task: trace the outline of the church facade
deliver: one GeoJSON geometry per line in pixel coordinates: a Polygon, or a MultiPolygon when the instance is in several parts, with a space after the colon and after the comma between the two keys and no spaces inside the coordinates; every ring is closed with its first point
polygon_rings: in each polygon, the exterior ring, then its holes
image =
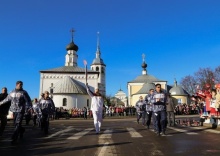
{"type": "MultiPolygon", "coordinates": [[[[62,107],[65,109],[77,108],[90,107],[91,99],[87,93],[85,85],[86,79],[85,72],[85,68],[78,67],[77,63],[78,59],[78,47],[73,41],[73,33],[72,35],[72,39],[71,43],[66,46],[67,53],[65,57],[65,65],[55,68],[40,71],[40,94],[46,92],[44,91],[49,91],[54,101],[56,107],[62,107]]],[[[101,57],[100,47],[99,42],[99,35],[98,37],[97,44],[97,48],[96,55],[90,67],[87,71],[87,81],[91,90],[94,91],[95,88],[99,88],[102,95],[106,95],[106,79],[105,75],[106,67],[101,57]]]]}
{"type": "Polygon", "coordinates": [[[114,104],[115,102],[117,106],[123,106],[127,107],[128,106],[127,101],[127,97],[125,92],[120,88],[113,98],[114,102],[114,104]]]}
{"type": "Polygon", "coordinates": [[[175,81],[173,86],[168,85],[166,80],[162,80],[155,77],[147,73],[147,65],[145,62],[145,57],[143,53],[143,62],[141,66],[142,68],[142,74],[138,76],[133,80],[128,82],[127,84],[128,92],[128,105],[131,106],[135,106],[137,101],[138,101],[140,96],[144,97],[143,98],[148,94],[150,89],[154,89],[155,91],[155,84],[161,84],[161,88],[164,93],[170,93],[172,98],[174,99],[174,103],[177,104],[184,104],[182,103],[190,104],[189,94],[180,86],[176,84],[178,83],[175,81]],[[177,102],[180,101],[182,102],[177,102]]]}

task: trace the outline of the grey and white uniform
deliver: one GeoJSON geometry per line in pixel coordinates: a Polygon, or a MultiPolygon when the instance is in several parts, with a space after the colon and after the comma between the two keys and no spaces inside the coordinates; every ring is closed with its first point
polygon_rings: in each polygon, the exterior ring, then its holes
{"type": "Polygon", "coordinates": [[[141,117],[142,119],[142,123],[142,124],[146,124],[144,123],[143,122],[145,122],[142,117],[143,113],[143,106],[145,102],[141,96],[140,99],[137,101],[135,106],[137,114],[137,122],[138,124],[141,117]]]}
{"type": "MultiPolygon", "coordinates": [[[[146,106],[146,113],[147,119],[146,123],[148,130],[150,125],[151,124],[151,120],[153,113],[153,108],[154,104],[153,106],[154,100],[154,94],[150,94],[149,92],[149,94],[145,96],[146,106]]],[[[155,123],[155,119],[153,115],[153,122],[155,123]]],[[[153,124],[154,128],[155,129],[156,129],[155,126],[155,124],[153,124]]]]}
{"type": "Polygon", "coordinates": [[[154,94],[153,99],[154,97],[154,103],[153,110],[155,117],[156,121],[155,124],[157,133],[160,134],[161,131],[164,135],[165,134],[167,118],[166,109],[166,99],[165,95],[162,91],[160,92],[155,91],[154,94]]]}
{"type": "Polygon", "coordinates": [[[45,98],[47,99],[44,98],[40,99],[39,103],[39,107],[41,110],[42,114],[46,114],[50,115],[54,114],[52,113],[55,112],[55,106],[53,100],[49,97],[45,98]]]}
{"type": "Polygon", "coordinates": [[[39,106],[39,102],[34,102],[32,108],[32,113],[34,125],[35,126],[38,120],[38,122],[39,126],[40,124],[41,114],[41,110],[39,106]]]}
{"type": "MultiPolygon", "coordinates": [[[[15,89],[11,92],[8,95],[4,100],[0,102],[0,105],[7,104],[10,100],[11,102],[10,111],[13,112],[14,117],[14,121],[15,129],[13,134],[12,135],[12,143],[16,143],[15,142],[20,134],[21,139],[23,136],[23,132],[24,134],[25,129],[26,128],[22,127],[22,122],[26,108],[27,107],[31,107],[32,105],[31,100],[27,92],[21,88],[22,89],[15,89]]],[[[17,84],[22,84],[22,82],[17,82],[17,84]]]]}
{"type": "Polygon", "coordinates": [[[10,101],[11,101],[10,111],[13,112],[18,112],[25,113],[26,107],[31,107],[32,105],[31,100],[28,94],[25,90],[21,89],[19,90],[15,89],[10,93],[9,93],[7,97],[2,101],[1,100],[0,105],[4,104],[10,101]]]}

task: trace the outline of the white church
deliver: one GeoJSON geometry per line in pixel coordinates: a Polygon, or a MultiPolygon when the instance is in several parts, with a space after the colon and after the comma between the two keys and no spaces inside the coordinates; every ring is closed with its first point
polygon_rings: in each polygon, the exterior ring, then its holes
{"type": "MultiPolygon", "coordinates": [[[[73,38],[73,29],[72,31],[72,39],[71,43],[66,46],[67,53],[65,57],[65,65],[56,68],[45,70],[40,71],[40,94],[46,91],[49,91],[54,102],[56,107],[62,107],[65,109],[77,108],[90,107],[91,99],[87,93],[85,85],[86,79],[85,72],[85,68],[78,67],[77,62],[78,56],[77,52],[79,47],[74,43],[73,38]]],[[[101,57],[100,47],[99,40],[99,36],[98,34],[97,43],[97,48],[96,55],[90,67],[87,71],[87,81],[91,90],[94,91],[95,88],[99,88],[102,95],[106,95],[106,66],[103,61],[101,57]]]]}

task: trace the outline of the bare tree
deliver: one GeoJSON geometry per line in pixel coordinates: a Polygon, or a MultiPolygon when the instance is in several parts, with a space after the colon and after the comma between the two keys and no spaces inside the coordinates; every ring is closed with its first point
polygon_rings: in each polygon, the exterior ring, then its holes
{"type": "Polygon", "coordinates": [[[193,94],[196,92],[196,85],[197,85],[196,81],[194,77],[190,75],[187,76],[181,79],[180,83],[183,88],[190,94],[192,95],[193,94]]]}
{"type": "Polygon", "coordinates": [[[214,72],[211,68],[201,68],[198,70],[199,71],[195,73],[195,79],[197,83],[201,86],[201,89],[205,89],[206,85],[207,84],[211,84],[209,85],[214,86],[213,78],[214,79],[215,79],[214,72]]]}
{"type": "Polygon", "coordinates": [[[220,66],[219,66],[216,68],[215,69],[214,75],[215,79],[214,78],[215,83],[220,83],[220,66]]]}

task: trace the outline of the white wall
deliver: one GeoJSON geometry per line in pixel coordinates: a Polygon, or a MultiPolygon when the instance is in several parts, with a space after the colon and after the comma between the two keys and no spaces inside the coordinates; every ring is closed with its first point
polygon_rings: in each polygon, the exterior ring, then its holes
{"type": "Polygon", "coordinates": [[[63,107],[65,109],[70,109],[75,107],[78,108],[82,108],[86,106],[87,108],[87,99],[89,99],[89,109],[91,104],[91,99],[89,95],[75,94],[54,94],[53,96],[53,100],[55,104],[55,107],[63,107]],[[67,100],[67,106],[63,106],[63,99],[66,98],[67,100]]]}
{"type": "MultiPolygon", "coordinates": [[[[85,84],[85,75],[83,74],[67,74],[51,73],[52,74],[48,73],[41,73],[40,80],[40,87],[39,96],[40,98],[40,94],[46,91],[50,91],[51,84],[52,82],[54,87],[55,85],[58,81],[63,80],[61,79],[65,76],[69,76],[73,78],[83,85],[85,84]]],[[[88,74],[88,80],[87,80],[90,87],[92,88],[96,88],[98,85],[98,74],[88,74]]]]}

